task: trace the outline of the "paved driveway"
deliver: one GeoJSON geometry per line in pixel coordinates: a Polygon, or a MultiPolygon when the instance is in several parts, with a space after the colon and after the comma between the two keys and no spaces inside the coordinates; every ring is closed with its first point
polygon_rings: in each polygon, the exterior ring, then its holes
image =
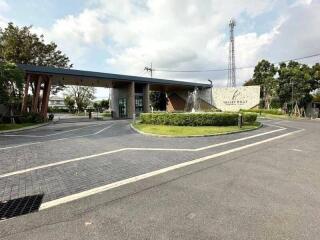
{"type": "Polygon", "coordinates": [[[179,239],[317,239],[320,233],[319,222],[320,211],[319,144],[320,124],[312,121],[265,121],[265,126],[259,130],[238,134],[215,137],[170,139],[141,136],[133,132],[125,121],[114,122],[92,123],[64,124],[51,126],[23,133],[24,137],[10,136],[2,136],[1,163],[8,168],[2,171],[0,180],[10,194],[1,196],[5,199],[22,189],[21,196],[27,192],[45,192],[44,205],[73,196],[78,196],[93,189],[102,189],[99,193],[38,212],[0,222],[0,239],[7,239],[179,239]],[[136,181],[122,185],[130,176],[135,176],[136,181]],[[119,187],[109,189],[103,188],[114,184],[119,187]],[[157,175],[150,173],[162,173],[157,175]]]}
{"type": "Polygon", "coordinates": [[[253,143],[259,141],[297,130],[296,128],[290,127],[283,128],[279,125],[266,121],[261,129],[254,131],[215,137],[185,138],[162,138],[140,135],[131,129],[128,121],[109,121],[58,123],[36,129],[16,133],[0,135],[0,197],[2,201],[39,193],[44,193],[44,202],[47,202],[104,185],[182,163],[253,143]]]}

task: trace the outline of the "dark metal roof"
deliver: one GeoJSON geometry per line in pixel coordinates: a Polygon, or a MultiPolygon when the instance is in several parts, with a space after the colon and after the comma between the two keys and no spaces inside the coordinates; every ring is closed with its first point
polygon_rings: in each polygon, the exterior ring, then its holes
{"type": "Polygon", "coordinates": [[[212,87],[209,84],[192,82],[164,79],[151,78],[134,76],[115,74],[99,72],[87,71],[82,70],[70,69],[50,67],[40,66],[25,64],[18,64],[18,67],[28,73],[41,74],[57,75],[66,76],[83,77],[99,79],[103,80],[130,81],[141,83],[159,84],[168,85],[173,85],[188,86],[206,88],[212,87]]]}

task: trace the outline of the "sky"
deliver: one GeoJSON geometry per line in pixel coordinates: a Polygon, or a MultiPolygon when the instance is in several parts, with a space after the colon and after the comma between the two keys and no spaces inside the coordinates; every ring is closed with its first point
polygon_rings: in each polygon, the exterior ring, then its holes
{"type": "MultiPolygon", "coordinates": [[[[0,0],[0,27],[4,28],[8,22],[12,22],[19,26],[33,26],[32,31],[44,35],[46,41],[53,41],[57,43],[59,48],[68,56],[76,69],[142,76],[150,76],[144,69],[152,63],[153,69],[190,70],[223,69],[228,66],[228,57],[229,35],[228,23],[231,18],[236,19],[235,36],[236,67],[253,66],[260,60],[265,59],[274,62],[320,53],[320,33],[319,29],[320,17],[320,0],[175,0],[27,0],[0,0]]],[[[212,79],[215,87],[223,87],[227,85],[227,72],[176,73],[155,71],[154,77],[186,81],[207,82],[212,79]]],[[[241,85],[252,76],[253,69],[237,70],[237,85],[241,85]]],[[[96,94],[98,98],[108,97],[106,89],[99,89],[96,94]]],[[[320,61],[319,57],[303,61],[310,64],[320,61]]]]}

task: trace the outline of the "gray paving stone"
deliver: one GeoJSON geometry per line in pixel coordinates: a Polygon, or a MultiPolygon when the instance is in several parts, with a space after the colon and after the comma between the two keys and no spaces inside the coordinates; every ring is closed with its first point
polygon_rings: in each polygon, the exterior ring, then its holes
{"type": "MultiPolygon", "coordinates": [[[[294,128],[256,138],[232,145],[227,145],[199,152],[165,152],[133,151],[107,155],[86,160],[43,169],[0,179],[0,195],[1,201],[32,194],[45,193],[44,201],[47,201],[124,179],[194,159],[245,144],[254,142],[294,130],[294,128]]],[[[98,135],[54,141],[62,137],[74,137],[78,135],[91,134],[113,123],[109,122],[102,126],[91,126],[80,131],[76,131],[45,138],[46,143],[5,150],[0,150],[0,174],[24,169],[63,160],[95,154],[125,147],[147,147],[170,148],[185,148],[190,149],[214,144],[277,129],[277,127],[267,126],[255,131],[223,136],[200,138],[161,138],[145,136],[133,132],[126,121],[114,122],[114,126],[98,135]]],[[[86,125],[82,123],[71,126],[67,124],[55,126],[49,126],[42,129],[30,131],[27,133],[37,135],[54,133],[56,129],[70,130],[77,127],[86,125]]],[[[6,143],[0,134],[0,148],[17,144],[35,141],[35,139],[18,137],[12,138],[6,143]]]]}

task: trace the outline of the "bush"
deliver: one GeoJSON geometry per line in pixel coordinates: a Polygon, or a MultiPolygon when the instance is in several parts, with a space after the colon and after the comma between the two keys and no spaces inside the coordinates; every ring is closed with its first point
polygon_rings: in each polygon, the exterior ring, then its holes
{"type": "Polygon", "coordinates": [[[251,124],[255,122],[256,122],[257,118],[257,114],[255,113],[244,113],[243,115],[243,119],[244,123],[248,123],[251,124]]]}
{"type": "Polygon", "coordinates": [[[69,113],[69,109],[60,108],[54,107],[48,107],[48,113],[69,113]]]}
{"type": "Polygon", "coordinates": [[[103,112],[102,115],[104,117],[111,117],[111,112],[109,111],[107,112],[103,112]]]}
{"type": "MultiPolygon", "coordinates": [[[[238,113],[141,113],[140,118],[141,122],[146,124],[163,125],[188,126],[234,126],[238,124],[238,113]]],[[[251,123],[256,122],[257,114],[244,114],[244,122],[251,123]]]]}
{"type": "Polygon", "coordinates": [[[262,113],[276,115],[281,115],[283,114],[281,110],[277,109],[250,109],[248,110],[240,110],[241,112],[256,113],[260,114],[262,113]]]}
{"type": "Polygon", "coordinates": [[[20,119],[20,123],[40,123],[44,122],[45,119],[38,113],[25,113],[25,115],[24,113],[20,119]]]}
{"type": "MultiPolygon", "coordinates": [[[[21,115],[17,115],[13,116],[14,120],[14,122],[18,124],[29,123],[41,123],[45,121],[45,119],[38,113],[24,113],[21,115]]],[[[0,123],[11,123],[11,121],[12,117],[8,116],[2,116],[0,119],[0,123]]]]}
{"type": "Polygon", "coordinates": [[[282,105],[279,98],[277,97],[276,97],[272,99],[270,106],[272,109],[281,109],[282,105]]]}

